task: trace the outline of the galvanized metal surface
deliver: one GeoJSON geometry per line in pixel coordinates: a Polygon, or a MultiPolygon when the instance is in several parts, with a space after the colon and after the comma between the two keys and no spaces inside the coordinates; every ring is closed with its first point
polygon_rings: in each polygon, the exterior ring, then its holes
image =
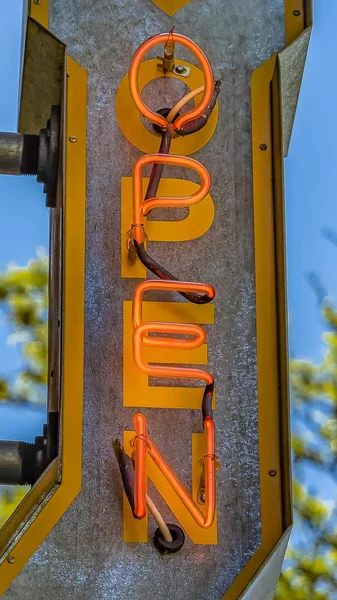
{"type": "Polygon", "coordinates": [[[9,485],[13,484],[14,485],[22,482],[23,461],[22,450],[22,444],[17,441],[8,441],[0,440],[0,480],[1,484],[5,483],[9,485]]]}
{"type": "Polygon", "coordinates": [[[24,42],[25,46],[25,59],[23,67],[20,94],[20,115],[18,127],[18,132],[29,134],[39,134],[41,127],[45,127],[47,121],[50,117],[51,106],[60,104],[62,96],[63,84],[64,45],[53,37],[48,31],[43,29],[33,19],[29,18],[24,42]]]}
{"type": "Polygon", "coordinates": [[[4,548],[4,554],[1,554],[0,563],[6,560],[4,557],[7,552],[12,550],[20,539],[22,539],[25,533],[41,511],[56,490],[56,483],[58,479],[58,460],[54,460],[47,468],[44,475],[31,489],[25,497],[25,501],[20,503],[15,511],[2,529],[1,532],[1,553],[4,548]]]}
{"type": "Polygon", "coordinates": [[[283,124],[283,145],[284,157],[288,154],[292,130],[300,91],[311,34],[311,27],[309,27],[295,40],[288,46],[280,52],[279,56],[281,75],[282,120],[283,124]]]}
{"type": "Polygon", "coordinates": [[[267,563],[262,566],[244,594],[240,596],[239,600],[274,600],[275,594],[280,572],[289,540],[291,531],[289,527],[276,546],[268,559],[267,563]]]}
{"type": "Polygon", "coordinates": [[[0,134],[0,174],[15,175],[19,175],[21,167],[23,148],[23,134],[8,133],[2,132],[0,134]]]}
{"type": "MultiPolygon", "coordinates": [[[[260,542],[255,335],[254,267],[250,103],[249,81],[252,70],[283,45],[283,0],[192,0],[171,19],[149,0],[101,0],[94,3],[88,0],[54,0],[51,4],[51,30],[68,44],[70,53],[89,71],[86,323],[85,401],[83,487],[82,493],[4,596],[5,600],[36,600],[60,597],[65,600],[132,599],[182,599],[219,600],[260,542]],[[122,300],[131,298],[136,281],[120,279],[120,176],[131,175],[132,166],[140,153],[125,140],[115,119],[115,97],[118,86],[138,45],[152,34],[169,30],[174,23],[177,32],[192,36],[208,55],[216,77],[222,79],[218,128],[207,146],[195,155],[210,171],[212,178],[212,194],[216,207],[215,221],[209,232],[200,239],[182,244],[150,244],[152,255],[183,279],[207,282],[216,287],[216,325],[208,327],[209,361],[217,385],[217,453],[223,469],[218,474],[219,520],[219,544],[215,546],[194,546],[188,539],[182,553],[162,562],[150,543],[146,545],[122,544],[121,482],[111,447],[111,440],[132,426],[133,410],[122,408],[122,300]]],[[[143,410],[149,420],[150,433],[187,486],[190,482],[191,433],[202,431],[199,411],[143,410]]],[[[152,97],[157,109],[167,104],[167,87],[164,83],[152,97]]],[[[151,492],[166,516],[175,521],[156,493],[151,492]]],[[[151,521],[151,534],[156,526],[151,521]]]]}

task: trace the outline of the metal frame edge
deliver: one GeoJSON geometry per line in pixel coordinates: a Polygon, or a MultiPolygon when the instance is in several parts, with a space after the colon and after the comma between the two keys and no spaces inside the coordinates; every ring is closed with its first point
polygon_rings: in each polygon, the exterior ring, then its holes
{"type": "Polygon", "coordinates": [[[87,72],[67,55],[66,60],[66,84],[65,136],[66,144],[65,167],[64,262],[64,306],[63,375],[62,444],[62,480],[51,497],[42,507],[24,532],[13,545],[10,551],[11,561],[5,558],[0,567],[0,595],[2,595],[58,521],[81,490],[82,450],[83,384],[84,350],[84,291],[85,269],[85,184],[86,162],[86,112],[87,72]],[[77,142],[72,144],[69,140],[71,136],[76,138],[77,142]]]}

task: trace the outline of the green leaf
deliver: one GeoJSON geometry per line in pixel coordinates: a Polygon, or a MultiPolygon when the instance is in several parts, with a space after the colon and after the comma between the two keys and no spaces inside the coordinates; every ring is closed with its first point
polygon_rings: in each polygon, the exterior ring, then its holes
{"type": "Polygon", "coordinates": [[[336,440],[337,438],[337,419],[328,419],[321,427],[320,432],[322,436],[326,439],[330,441],[336,440]]]}
{"type": "Polygon", "coordinates": [[[24,365],[13,383],[0,378],[0,400],[46,403],[46,387],[48,376],[48,325],[47,321],[48,313],[48,286],[49,270],[48,257],[44,256],[30,260],[25,267],[10,266],[5,273],[0,273],[0,305],[4,306],[3,317],[9,323],[12,331],[8,339],[9,343],[16,343],[24,360],[24,365]]]}
{"type": "Polygon", "coordinates": [[[337,327],[337,311],[336,311],[330,306],[324,306],[323,309],[323,316],[326,322],[333,327],[337,327]]]}
{"type": "Polygon", "coordinates": [[[9,396],[9,388],[8,384],[5,379],[4,379],[0,377],[0,401],[3,400],[7,400],[9,396]]]}

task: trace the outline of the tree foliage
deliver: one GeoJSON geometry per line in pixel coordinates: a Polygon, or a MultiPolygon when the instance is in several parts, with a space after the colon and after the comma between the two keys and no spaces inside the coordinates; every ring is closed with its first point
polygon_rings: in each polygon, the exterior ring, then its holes
{"type": "Polygon", "coordinates": [[[322,312],[327,331],[324,337],[326,352],[321,364],[314,365],[307,361],[291,360],[290,371],[292,394],[293,432],[292,443],[293,465],[293,484],[294,530],[275,598],[277,600],[330,600],[337,597],[337,501],[334,505],[320,501],[318,494],[318,488],[323,479],[327,488],[332,489],[336,484],[337,462],[337,311],[328,303],[322,305],[322,312]]]}
{"type": "Polygon", "coordinates": [[[29,260],[26,266],[20,267],[9,265],[6,271],[0,274],[0,302],[1,320],[5,322],[11,333],[7,337],[7,344],[16,345],[20,356],[21,366],[14,378],[9,378],[7,374],[1,372],[0,364],[0,401],[46,403],[48,335],[47,317],[48,307],[48,256],[38,255],[36,259],[29,260]]]}
{"type": "MultiPolygon", "coordinates": [[[[48,308],[48,274],[49,270],[48,257],[40,253],[35,259],[29,260],[26,266],[20,267],[9,265],[5,272],[0,274],[0,318],[10,332],[7,338],[7,343],[16,346],[18,350],[21,364],[18,372],[12,378],[0,370],[0,402],[11,402],[45,404],[47,384],[48,330],[47,320],[48,308]]],[[[28,491],[28,486],[2,486],[0,488],[0,527],[4,524],[28,491]]]]}
{"type": "Polygon", "coordinates": [[[2,526],[12,514],[17,507],[28,492],[30,487],[26,486],[5,486],[3,484],[0,488],[0,529],[2,526]]]}

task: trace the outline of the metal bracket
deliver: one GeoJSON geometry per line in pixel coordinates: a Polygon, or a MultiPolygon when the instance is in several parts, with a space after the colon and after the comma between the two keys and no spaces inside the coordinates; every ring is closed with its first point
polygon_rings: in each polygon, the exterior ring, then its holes
{"type": "Polygon", "coordinates": [[[56,206],[56,194],[58,165],[60,122],[60,106],[52,106],[50,119],[47,122],[46,128],[41,129],[39,135],[34,135],[15,133],[0,132],[0,174],[15,175],[37,175],[37,181],[44,184],[44,192],[46,195],[46,206],[52,208],[56,206]]]}

